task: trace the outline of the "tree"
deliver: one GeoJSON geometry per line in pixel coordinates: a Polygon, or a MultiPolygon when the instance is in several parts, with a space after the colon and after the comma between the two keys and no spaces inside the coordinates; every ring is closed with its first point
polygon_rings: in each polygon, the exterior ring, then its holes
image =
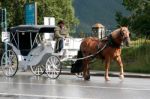
{"type": "Polygon", "coordinates": [[[124,17],[121,12],[116,12],[115,17],[116,15],[116,20],[118,24],[117,28],[118,27],[123,26],[128,26],[129,24],[129,22],[128,17],[124,17]]]}
{"type": "Polygon", "coordinates": [[[149,17],[150,9],[150,0],[123,0],[123,4],[126,8],[127,10],[131,11],[131,15],[129,17],[125,17],[121,15],[120,16],[116,14],[116,19],[118,23],[118,24],[122,24],[125,22],[121,20],[124,19],[125,19],[132,30],[134,32],[138,34],[142,34],[142,35],[146,33],[148,31],[150,31],[150,15],[149,17]]]}
{"type": "Polygon", "coordinates": [[[74,10],[73,5],[72,7],[73,0],[10,0],[12,1],[8,0],[0,0],[0,4],[2,4],[2,7],[7,9],[8,15],[7,13],[8,21],[8,25],[10,26],[14,26],[22,24],[24,24],[24,6],[26,2],[28,2],[30,3],[34,1],[37,2],[38,10],[38,24],[43,24],[43,17],[45,16],[50,17],[52,16],[56,18],[56,22],[57,22],[62,19],[63,20],[65,21],[69,29],[73,28],[71,27],[79,23],[78,19],[75,17],[74,10]]]}
{"type": "Polygon", "coordinates": [[[25,23],[24,22],[24,8],[25,0],[14,0],[10,2],[9,0],[1,0],[2,8],[6,8],[7,10],[7,14],[8,24],[9,26],[13,26],[17,25],[25,23]]]}
{"type": "Polygon", "coordinates": [[[39,0],[40,1],[36,0],[38,1],[38,6],[43,6],[41,7],[43,8],[39,7],[38,10],[39,14],[38,17],[39,23],[43,23],[42,22],[44,16],[52,16],[56,18],[56,23],[60,20],[64,20],[67,25],[68,28],[72,28],[73,27],[80,22],[78,20],[75,16],[74,9],[72,5],[72,2],[74,1],[70,0],[43,0],[45,1],[39,0]]]}

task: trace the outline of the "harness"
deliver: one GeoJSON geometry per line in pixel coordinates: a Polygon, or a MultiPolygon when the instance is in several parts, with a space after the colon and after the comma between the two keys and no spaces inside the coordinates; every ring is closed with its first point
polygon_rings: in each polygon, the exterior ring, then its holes
{"type": "Polygon", "coordinates": [[[120,48],[121,45],[116,43],[114,39],[113,40],[111,33],[108,37],[108,46],[112,47],[113,48],[120,48]]]}
{"type": "MultiPolygon", "coordinates": [[[[111,33],[108,37],[108,46],[112,47],[113,48],[120,48],[121,46],[121,44],[116,43],[112,36],[112,35],[111,33]]],[[[124,37],[124,33],[120,30],[120,33],[119,33],[121,37],[124,37]]]]}
{"type": "MultiPolygon", "coordinates": [[[[112,35],[111,33],[108,37],[108,40],[102,48],[101,49],[98,44],[98,50],[96,53],[80,58],[71,59],[71,58],[67,60],[75,61],[80,60],[81,60],[89,58],[93,58],[94,57],[102,51],[107,47],[118,48],[120,48],[121,45],[115,42],[115,41],[112,36],[112,35]]],[[[120,35],[123,36],[121,32],[120,31],[120,35]]],[[[102,55],[101,54],[101,56],[102,56],[102,55]]]]}
{"type": "Polygon", "coordinates": [[[66,59],[69,60],[74,61],[81,60],[89,58],[94,57],[102,51],[107,47],[107,42],[104,46],[95,53],[81,58],[77,58],[71,59],[73,58],[66,59]]]}

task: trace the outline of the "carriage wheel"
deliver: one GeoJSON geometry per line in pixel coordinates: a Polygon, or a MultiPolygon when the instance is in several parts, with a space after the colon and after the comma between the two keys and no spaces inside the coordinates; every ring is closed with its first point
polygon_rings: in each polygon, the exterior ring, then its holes
{"type": "Polygon", "coordinates": [[[52,55],[47,59],[46,64],[46,72],[49,78],[50,77],[52,79],[56,79],[58,76],[59,78],[59,76],[61,72],[61,64],[60,59],[56,56],[52,55]]]}
{"type": "Polygon", "coordinates": [[[75,75],[79,78],[83,78],[83,72],[79,72],[81,73],[75,73],[75,75]]]}
{"type": "Polygon", "coordinates": [[[33,74],[37,76],[39,76],[43,74],[44,74],[45,70],[45,66],[43,65],[33,65],[35,66],[30,66],[30,68],[33,74]]]}
{"type": "Polygon", "coordinates": [[[6,76],[11,77],[15,75],[18,69],[18,59],[16,54],[13,50],[9,50],[5,52],[4,53],[2,56],[1,61],[1,65],[3,72],[6,76]]]}

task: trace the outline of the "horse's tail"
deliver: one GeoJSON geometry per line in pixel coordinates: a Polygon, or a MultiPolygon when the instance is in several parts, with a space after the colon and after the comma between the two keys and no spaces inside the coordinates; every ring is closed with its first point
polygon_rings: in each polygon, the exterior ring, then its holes
{"type": "Polygon", "coordinates": [[[79,73],[83,71],[83,60],[78,60],[78,58],[82,58],[83,56],[83,54],[81,50],[79,50],[77,54],[77,62],[76,60],[74,64],[73,62],[71,69],[71,73],[79,73]]]}

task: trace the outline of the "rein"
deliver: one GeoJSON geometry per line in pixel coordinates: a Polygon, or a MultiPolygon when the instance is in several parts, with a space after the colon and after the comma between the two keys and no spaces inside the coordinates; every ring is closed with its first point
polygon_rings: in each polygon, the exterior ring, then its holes
{"type": "Polygon", "coordinates": [[[67,59],[70,60],[74,61],[81,60],[89,58],[94,57],[102,51],[108,46],[115,48],[120,48],[121,45],[117,44],[112,37],[111,33],[108,37],[108,41],[101,49],[97,49],[99,50],[95,53],[81,58],[71,59],[73,58],[67,59]]]}
{"type": "Polygon", "coordinates": [[[121,45],[116,43],[112,37],[112,35],[109,35],[108,38],[108,46],[115,48],[120,48],[121,45]]]}
{"type": "Polygon", "coordinates": [[[67,60],[70,60],[74,61],[81,60],[89,58],[94,57],[98,54],[105,49],[108,43],[107,42],[104,46],[95,53],[81,58],[77,58],[73,59],[71,58],[67,60]]]}
{"type": "MultiPolygon", "coordinates": [[[[108,46],[112,47],[113,48],[120,48],[121,46],[121,44],[117,44],[113,38],[111,33],[108,37],[108,46]]],[[[119,33],[121,34],[119,35],[123,37],[124,36],[122,32],[121,33],[121,29],[119,33]]]]}
{"type": "MultiPolygon", "coordinates": [[[[87,58],[95,57],[98,54],[102,51],[107,47],[109,46],[114,48],[120,48],[121,45],[120,44],[118,44],[114,41],[114,39],[112,38],[112,34],[111,34],[108,36],[108,42],[106,42],[106,44],[101,49],[98,49],[98,51],[95,53],[81,58],[74,58],[74,59],[73,58],[70,58],[66,60],[77,61],[77,60],[83,60],[83,59],[87,59],[87,58]]],[[[121,35],[122,33],[120,32],[121,35]]],[[[121,36],[122,36],[122,35],[121,36]]]]}

